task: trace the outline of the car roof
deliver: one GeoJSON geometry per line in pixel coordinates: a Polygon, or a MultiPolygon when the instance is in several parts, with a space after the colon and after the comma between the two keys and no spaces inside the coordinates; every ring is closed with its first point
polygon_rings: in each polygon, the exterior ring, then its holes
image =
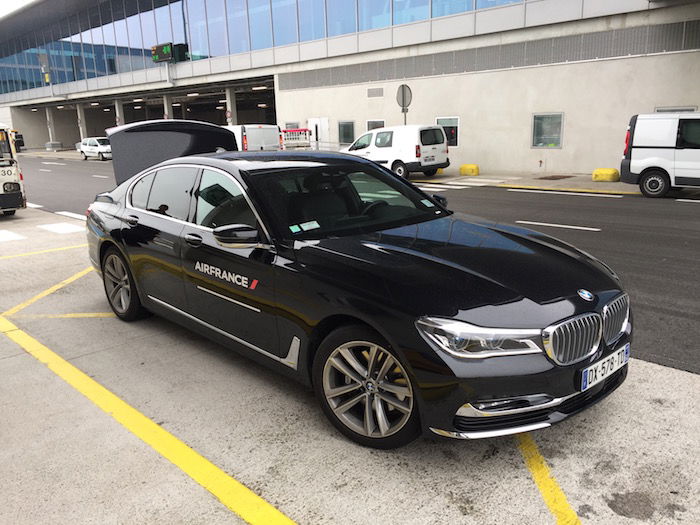
{"type": "Polygon", "coordinates": [[[376,128],[369,131],[364,134],[374,132],[381,131],[401,131],[399,130],[416,131],[432,128],[436,128],[443,129],[437,125],[429,125],[411,125],[389,126],[380,128],[376,128]]]}
{"type": "Polygon", "coordinates": [[[645,120],[666,119],[684,118],[687,119],[700,119],[700,112],[683,112],[675,113],[657,112],[659,113],[645,114],[639,114],[638,117],[645,120]]]}

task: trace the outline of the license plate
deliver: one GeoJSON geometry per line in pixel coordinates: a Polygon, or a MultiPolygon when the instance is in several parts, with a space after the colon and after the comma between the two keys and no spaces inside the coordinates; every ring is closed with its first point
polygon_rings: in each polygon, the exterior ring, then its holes
{"type": "Polygon", "coordinates": [[[427,162],[433,162],[435,161],[435,157],[433,156],[426,156],[425,158],[424,156],[424,161],[427,162]]]}
{"type": "Polygon", "coordinates": [[[581,392],[589,389],[604,380],[625,365],[629,361],[630,353],[630,343],[619,349],[609,356],[586,368],[582,371],[581,384],[581,392]]]}

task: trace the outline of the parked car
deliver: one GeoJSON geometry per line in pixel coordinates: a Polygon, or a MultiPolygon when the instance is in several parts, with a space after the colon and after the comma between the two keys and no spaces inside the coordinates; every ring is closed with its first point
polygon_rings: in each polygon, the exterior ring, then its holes
{"type": "Polygon", "coordinates": [[[9,127],[0,123],[0,214],[8,216],[14,215],[17,210],[26,207],[26,199],[23,178],[22,174],[17,162],[16,151],[16,142],[9,127]]]}
{"type": "Polygon", "coordinates": [[[95,157],[102,161],[113,158],[112,157],[111,145],[107,137],[89,137],[82,140],[80,144],[79,150],[81,153],[83,161],[91,157],[95,157]]]}
{"type": "MultiPolygon", "coordinates": [[[[346,154],[315,152],[212,152],[229,137],[195,140],[212,136],[203,122],[197,130],[178,122],[129,125],[112,134],[117,188],[97,196],[87,215],[89,257],[102,278],[107,301],[120,320],[133,321],[151,311],[313,387],[323,412],[341,433],[364,446],[398,448],[423,433],[461,439],[489,438],[548,427],[594,404],[616,389],[626,379],[632,331],[629,301],[616,275],[606,264],[554,238],[515,226],[498,224],[452,212],[444,204],[376,163],[346,154]],[[134,173],[121,164],[121,154],[136,162],[161,141],[189,153],[208,143],[211,149],[192,156],[178,156],[134,173]]],[[[263,404],[257,403],[249,417],[266,417],[263,404]]]]}
{"type": "Polygon", "coordinates": [[[284,149],[283,135],[280,126],[264,124],[248,124],[244,125],[224,126],[227,129],[233,132],[236,138],[236,141],[241,151],[278,151],[284,149]]]}
{"type": "Polygon", "coordinates": [[[672,188],[700,188],[700,113],[655,113],[635,115],[631,119],[626,136],[624,156],[621,165],[621,181],[632,184],[638,184],[642,193],[647,197],[662,197],[672,188]]]}
{"type": "Polygon", "coordinates": [[[448,167],[450,163],[448,158],[449,148],[443,128],[439,126],[406,125],[392,127],[378,128],[368,132],[360,137],[350,146],[343,151],[370,160],[389,168],[399,176],[406,178],[413,172],[421,172],[430,177],[435,175],[438,169],[448,167]]]}

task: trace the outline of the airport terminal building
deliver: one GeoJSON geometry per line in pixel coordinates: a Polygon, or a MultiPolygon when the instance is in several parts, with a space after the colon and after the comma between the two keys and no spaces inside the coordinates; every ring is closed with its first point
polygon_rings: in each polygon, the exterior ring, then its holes
{"type": "Polygon", "coordinates": [[[700,1],[682,0],[39,0],[0,21],[0,119],[24,135],[25,148],[70,148],[84,136],[104,136],[104,130],[114,125],[155,118],[184,118],[224,124],[275,123],[286,129],[309,128],[318,147],[336,149],[374,127],[403,124],[440,124],[448,131],[452,164],[475,163],[488,172],[586,173],[600,167],[619,167],[627,124],[633,114],[666,111],[697,111],[700,104],[700,1]],[[411,87],[413,101],[404,116],[395,95],[403,83],[411,87]]]}

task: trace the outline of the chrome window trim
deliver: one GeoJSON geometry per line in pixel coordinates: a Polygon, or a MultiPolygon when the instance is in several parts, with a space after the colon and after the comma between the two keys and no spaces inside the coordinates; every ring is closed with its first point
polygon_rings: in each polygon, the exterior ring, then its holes
{"type": "Polygon", "coordinates": [[[217,297],[235,304],[244,308],[248,309],[257,313],[261,313],[261,310],[257,308],[242,302],[236,300],[214,291],[204,287],[198,285],[197,289],[217,297]]]}
{"type": "Polygon", "coordinates": [[[257,346],[212,325],[168,303],[148,294],[149,299],[162,306],[191,320],[196,322],[207,328],[267,357],[275,361],[283,364],[295,370],[298,368],[298,361],[300,341],[296,336],[292,338],[287,356],[280,357],[269,352],[257,346]]]}
{"type": "Polygon", "coordinates": [[[162,215],[154,212],[133,206],[131,201],[133,188],[138,181],[149,175],[165,169],[186,167],[201,170],[205,169],[219,173],[230,179],[238,187],[259,223],[267,240],[271,242],[272,238],[256,207],[253,204],[244,188],[241,185],[231,174],[219,168],[196,164],[170,164],[160,167],[151,169],[141,174],[136,176],[127,189],[127,196],[125,204],[125,209],[135,210],[153,216],[158,217],[195,228],[204,231],[213,232],[214,229],[197,224],[191,221],[186,221],[179,219],[162,215]]]}

